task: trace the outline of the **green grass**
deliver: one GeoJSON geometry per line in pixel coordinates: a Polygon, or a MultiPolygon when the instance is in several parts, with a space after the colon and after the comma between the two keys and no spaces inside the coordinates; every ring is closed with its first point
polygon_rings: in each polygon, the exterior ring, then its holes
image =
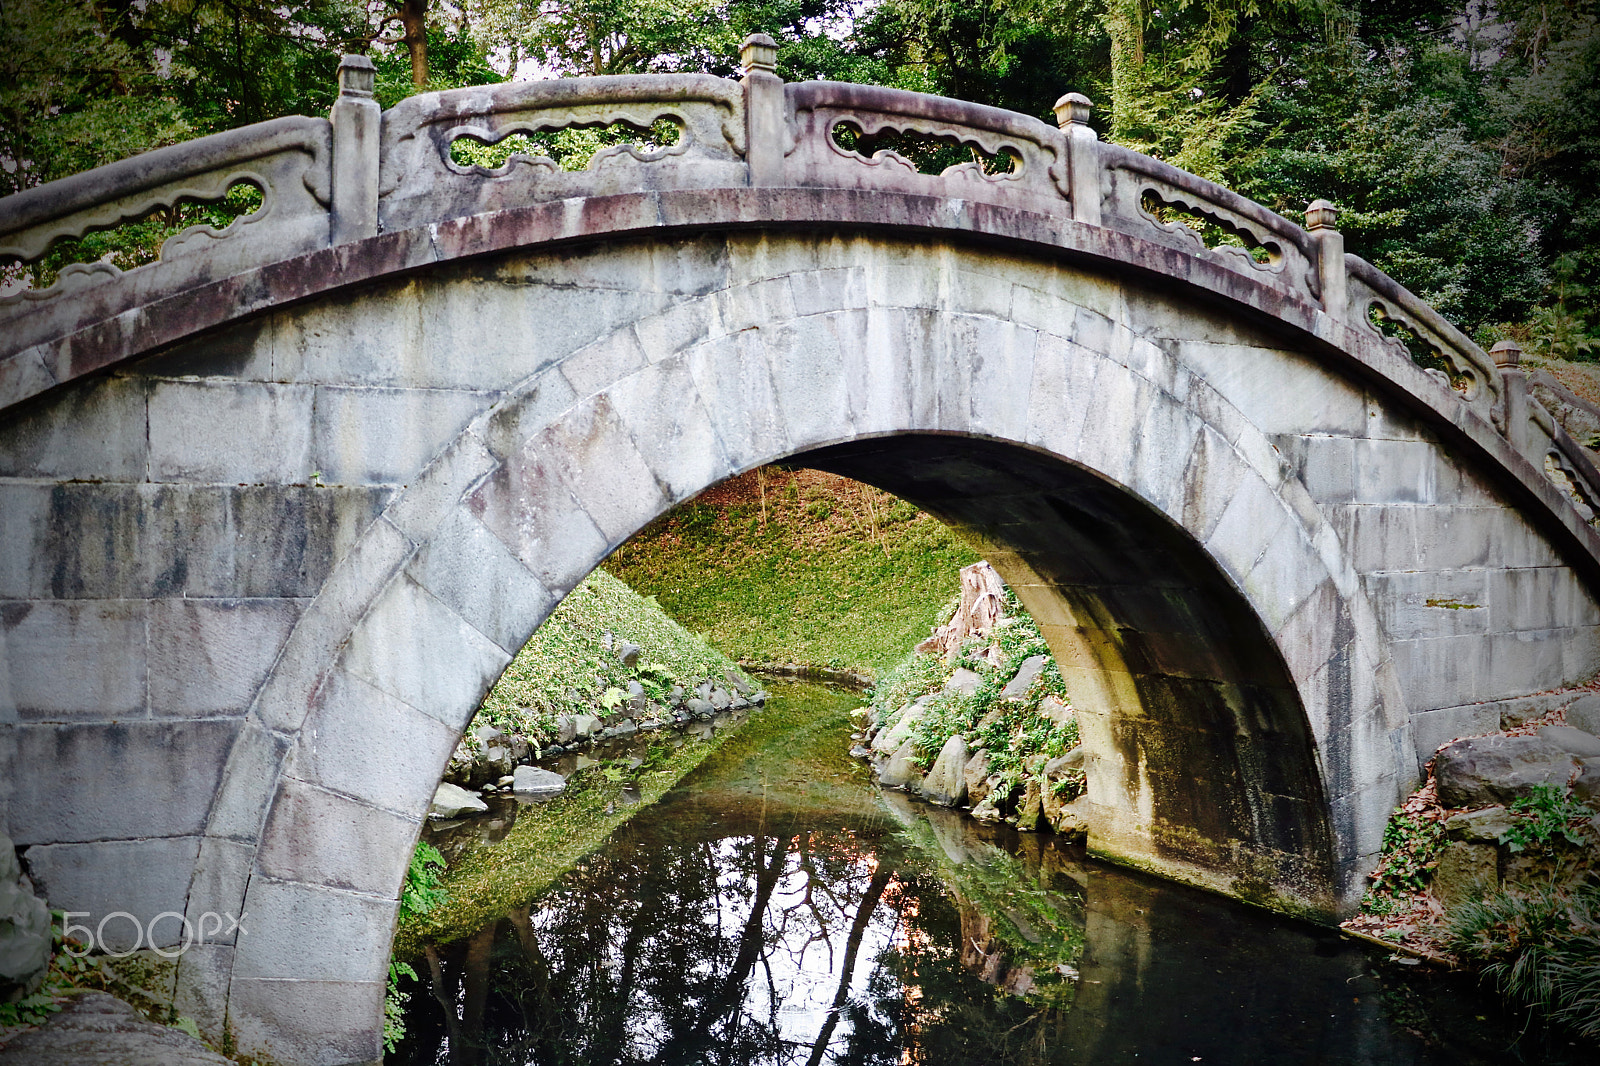
{"type": "Polygon", "coordinates": [[[818,472],[769,469],[748,473],[671,511],[615,552],[607,567],[639,591],[656,598],[669,614],[730,656],[752,662],[787,662],[879,673],[903,658],[908,648],[927,636],[943,604],[959,591],[959,569],[980,557],[947,527],[903,501],[868,486],[818,472]]]}
{"type": "Polygon", "coordinates": [[[624,689],[629,680],[639,680],[652,698],[660,698],[677,683],[690,688],[699,678],[721,679],[726,669],[738,669],[733,661],[669,618],[658,605],[604,570],[596,570],[569,594],[512,661],[485,699],[474,724],[490,723],[503,730],[536,738],[547,733],[553,715],[594,712],[607,689],[624,689]],[[642,648],[638,668],[629,670],[604,643],[605,633],[642,648]]]}
{"type": "Polygon", "coordinates": [[[510,833],[497,843],[475,848],[449,869],[440,883],[445,897],[423,914],[407,915],[397,931],[394,954],[400,960],[417,957],[424,939],[446,943],[481,928],[484,924],[535,898],[582,858],[603,844],[615,829],[660,799],[670,788],[719,748],[726,737],[736,731],[720,731],[712,739],[676,747],[665,736],[647,752],[643,766],[618,772],[622,768],[600,765],[573,773],[564,792],[547,802],[522,808],[510,833]],[[631,804],[624,800],[624,788],[629,781],[638,788],[639,798],[631,804]]]}

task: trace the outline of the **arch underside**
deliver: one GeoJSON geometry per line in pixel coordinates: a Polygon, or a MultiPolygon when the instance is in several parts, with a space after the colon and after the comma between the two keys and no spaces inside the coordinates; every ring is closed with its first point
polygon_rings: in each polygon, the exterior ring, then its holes
{"type": "MultiPolygon", "coordinates": [[[[1454,730],[1487,674],[1455,677],[1425,655],[1466,663],[1460,628],[1491,616],[1421,606],[1500,572],[1560,595],[1517,599],[1484,645],[1533,658],[1494,660],[1494,698],[1544,690],[1592,669],[1599,612],[1555,550],[1413,421],[1284,338],[1174,289],[1048,259],[920,238],[752,231],[515,252],[425,269],[276,311],[43,397],[0,432],[0,537],[17,546],[0,574],[9,643],[88,664],[124,653],[124,631],[147,641],[140,706],[109,710],[103,693],[23,710],[15,766],[52,765],[53,775],[18,774],[9,817],[18,843],[128,882],[158,859],[183,867],[182,885],[151,893],[150,910],[251,914],[250,935],[185,952],[178,975],[180,1012],[286,1062],[348,1063],[376,1059],[387,953],[405,862],[447,758],[485,691],[557,601],[616,547],[663,511],[729,476],[775,460],[804,462],[882,486],[973,535],[1042,625],[1082,716],[1099,853],[1285,910],[1327,918],[1353,907],[1393,806],[1417,777],[1410,699],[1451,687],[1433,704],[1454,730]],[[96,809],[108,746],[135,753],[143,775],[96,809]],[[1421,532],[1434,513],[1454,516],[1445,537],[1421,532]]],[[[13,693],[33,692],[12,656],[13,693]]]]}
{"type": "Polygon", "coordinates": [[[1305,711],[1281,655],[1247,602],[1188,533],[1118,485],[1057,459],[992,441],[908,435],[838,445],[798,456],[796,461],[877,485],[936,515],[978,543],[1039,622],[1070,687],[1092,759],[1087,765],[1094,816],[1090,848],[1098,854],[1284,909],[1330,914],[1338,910],[1330,815],[1305,711]]]}

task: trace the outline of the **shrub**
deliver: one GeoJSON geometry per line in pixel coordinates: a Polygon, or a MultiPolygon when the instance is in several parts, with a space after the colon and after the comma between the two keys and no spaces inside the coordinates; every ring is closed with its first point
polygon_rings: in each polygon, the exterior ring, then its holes
{"type": "Polygon", "coordinates": [[[1419,891],[1425,888],[1444,844],[1444,829],[1441,821],[1401,808],[1396,809],[1385,829],[1379,867],[1363,905],[1366,912],[1377,914],[1392,913],[1395,908],[1393,898],[1404,893],[1419,891]]]}
{"type": "MultiPolygon", "coordinates": [[[[446,899],[448,894],[441,885],[446,864],[440,852],[429,843],[420,840],[409,864],[400,896],[399,921],[401,925],[424,914],[446,899]]],[[[405,1033],[403,1014],[407,995],[398,989],[401,976],[414,980],[419,976],[409,964],[392,958],[389,969],[385,1002],[384,1043],[386,1053],[394,1052],[405,1033]]]]}
{"type": "Polygon", "coordinates": [[[1574,822],[1592,817],[1592,811],[1571,797],[1569,787],[1550,784],[1534,785],[1531,794],[1518,799],[1510,805],[1509,812],[1517,818],[1498,838],[1498,842],[1505,845],[1514,853],[1547,844],[1559,835],[1572,845],[1581,845],[1582,839],[1575,830],[1574,822]]]}
{"type": "Polygon", "coordinates": [[[1540,1010],[1551,1020],[1568,1026],[1586,1038],[1600,1038],[1600,883],[1590,880],[1575,887],[1561,888],[1552,883],[1526,889],[1508,888],[1465,901],[1446,914],[1446,947],[1463,957],[1483,963],[1483,975],[1511,998],[1540,1010]]]}

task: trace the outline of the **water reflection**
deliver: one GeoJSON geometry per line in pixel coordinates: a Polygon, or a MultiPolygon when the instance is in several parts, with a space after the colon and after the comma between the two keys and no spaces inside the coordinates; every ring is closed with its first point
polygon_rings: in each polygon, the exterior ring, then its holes
{"type": "Polygon", "coordinates": [[[1416,1008],[1416,990],[1377,974],[1367,957],[1330,934],[1091,863],[1053,839],[983,825],[895,794],[870,792],[843,770],[825,798],[814,776],[781,780],[785,766],[810,765],[790,747],[766,763],[759,754],[701,776],[638,816],[542,897],[453,942],[427,946],[412,993],[406,1042],[392,1061],[446,1064],[819,1064],[1279,1063],[1581,1062],[1587,1053],[1482,1023],[1483,1002],[1449,987],[1444,998],[1462,1016],[1440,1026],[1416,1008]]]}

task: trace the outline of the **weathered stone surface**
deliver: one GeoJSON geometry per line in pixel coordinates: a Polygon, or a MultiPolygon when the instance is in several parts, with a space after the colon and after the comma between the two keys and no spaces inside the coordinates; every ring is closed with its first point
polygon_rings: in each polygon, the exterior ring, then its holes
{"type": "Polygon", "coordinates": [[[1580,757],[1600,756],[1600,738],[1589,732],[1570,726],[1542,726],[1537,735],[1563,750],[1580,757]]]}
{"type": "Polygon", "coordinates": [[[1446,820],[1445,829],[1449,839],[1478,843],[1496,843],[1501,835],[1515,824],[1516,819],[1502,805],[1481,810],[1464,812],[1453,816],[1446,820]]]}
{"type": "Polygon", "coordinates": [[[1573,781],[1572,788],[1575,797],[1593,807],[1600,808],[1600,758],[1585,758],[1579,760],[1580,770],[1579,776],[1573,781]]]}
{"type": "Polygon", "coordinates": [[[1569,725],[1593,735],[1600,735],[1600,693],[1589,693],[1579,697],[1566,708],[1566,720],[1569,725]]]}
{"type": "Polygon", "coordinates": [[[487,804],[470,792],[447,782],[441,782],[437,789],[428,816],[439,819],[450,819],[466,814],[480,813],[488,810],[487,804]]]}
{"type": "Polygon", "coordinates": [[[1018,806],[1016,817],[1016,825],[1019,830],[1032,832],[1041,828],[1043,816],[1043,806],[1040,782],[1036,777],[1029,777],[1025,785],[1022,798],[1018,806]]]}
{"type": "Polygon", "coordinates": [[[89,991],[77,993],[60,1013],[51,1016],[41,1028],[19,1035],[0,1048],[0,1063],[17,1066],[227,1066],[231,1061],[177,1028],[148,1022],[130,1005],[103,992],[89,991]]]}
{"type": "Polygon", "coordinates": [[[0,1004],[35,991],[51,958],[51,917],[47,905],[33,893],[18,864],[10,838],[0,831],[0,1004]]]}
{"type": "MultiPolygon", "coordinates": [[[[27,715],[0,761],[0,812],[26,844],[209,834],[247,851],[284,771],[408,815],[425,807],[438,776],[424,755],[395,762],[388,783],[364,760],[337,783],[339,754],[374,714],[317,695],[341,665],[396,704],[458,729],[507,655],[552,601],[661,508],[727,472],[829,446],[824,457],[1003,541],[1004,570],[1062,657],[1108,816],[1127,815],[1106,841],[1122,857],[1220,887],[1311,840],[1333,839],[1333,859],[1281,886],[1327,912],[1354,902],[1393,803],[1416,782],[1415,754],[1480,713],[1459,709],[1564,689],[1600,668],[1596,602],[1572,560],[1600,556],[1594,533],[1527,455],[1543,454],[1540,433],[1515,446],[1491,422],[1492,389],[1469,400],[1419,374],[1368,331],[1339,325],[1369,298],[1437,331],[1431,310],[1356,259],[1306,260],[1320,236],[1219,200],[1204,182],[1162,171],[1156,184],[1273,240],[1287,260],[1271,271],[1149,223],[1120,168],[1150,165],[1080,136],[1063,170],[1064,134],[1048,125],[927,98],[916,105],[960,136],[1005,137],[1026,157],[1015,182],[922,175],[841,158],[816,129],[722,128],[706,114],[738,114],[740,87],[718,81],[712,105],[671,81],[695,155],[510,182],[442,169],[432,133],[483,117],[419,97],[387,140],[342,141],[333,170],[394,177],[398,191],[360,216],[337,188],[331,210],[311,195],[341,121],[292,120],[299,170],[268,167],[276,220],[262,235],[180,240],[163,262],[19,307],[0,343],[0,592],[7,670],[0,677],[0,726],[27,715]],[[88,623],[186,597],[313,602],[278,656],[225,633],[210,667],[181,670],[182,644],[101,638],[88,623]],[[503,582],[469,543],[444,535],[463,492],[467,511],[537,584],[503,582]],[[251,719],[145,736],[151,715],[238,714],[264,664],[272,664],[251,719]],[[1216,867],[1172,858],[1157,842],[1166,831],[1217,857],[1216,867]],[[471,457],[451,476],[408,473],[455,445],[471,457]],[[80,681],[55,687],[35,651],[83,669],[80,681]],[[188,692],[235,661],[234,689],[188,692]],[[218,795],[218,771],[236,734],[236,766],[218,795]],[[1281,818],[1244,825],[1268,795],[1281,818]],[[408,581],[433,601],[393,602],[408,581]]],[[[243,1045],[324,1062],[375,1061],[386,943],[352,963],[325,941],[295,953],[294,929],[225,982],[243,1045]]],[[[22,196],[55,221],[149,191],[145,159],[22,196]]],[[[797,101],[892,115],[904,98],[819,82],[790,88],[797,101]]],[[[214,140],[163,155],[189,166],[161,195],[218,165],[214,140]]],[[[1445,329],[1446,358],[1496,381],[1482,354],[1445,329]]],[[[393,912],[375,914],[344,947],[385,939],[393,912]]],[[[298,895],[284,922],[317,927],[320,911],[298,895]]],[[[485,108],[518,86],[471,93],[485,108]]],[[[262,132],[224,134],[236,149],[262,132]]]]}
{"type": "Polygon", "coordinates": [[[539,795],[554,795],[564,790],[567,782],[559,773],[530,766],[522,765],[516,767],[513,773],[512,790],[518,794],[539,795]]]}
{"type": "Polygon", "coordinates": [[[970,756],[965,739],[958,733],[947,739],[921,786],[923,796],[930,802],[946,807],[962,805],[966,800],[968,790],[964,770],[970,756]]]}
{"type": "MultiPolygon", "coordinates": [[[[401,883],[420,821],[285,776],[280,782],[257,853],[257,869],[267,876],[381,896],[389,894],[401,883]]],[[[441,782],[429,813],[454,805],[456,815],[488,809],[482,801],[456,786],[441,782]]]]}
{"type": "Polygon", "coordinates": [[[1478,807],[1509,802],[1529,793],[1535,784],[1564,785],[1577,766],[1573,756],[1550,742],[1535,736],[1489,736],[1458,741],[1442,749],[1437,756],[1436,775],[1440,800],[1446,807],[1478,807]]]}
{"type": "Polygon", "coordinates": [[[963,769],[963,778],[966,786],[969,802],[976,805],[982,802],[990,790],[988,782],[990,767],[990,760],[987,751],[979,751],[971,755],[963,769]]]}
{"type": "Polygon", "coordinates": [[[997,806],[995,799],[995,793],[991,790],[985,796],[971,811],[971,817],[982,823],[989,824],[996,824],[1003,820],[1004,816],[997,806]]]}
{"type": "Polygon", "coordinates": [[[879,784],[883,787],[914,791],[919,787],[923,776],[914,764],[915,746],[913,740],[906,740],[886,761],[879,771],[879,784]]]}
{"type": "Polygon", "coordinates": [[[180,922],[170,918],[156,924],[154,946],[143,939],[141,930],[148,931],[153,918],[165,912],[183,912],[200,846],[200,838],[191,836],[140,841],[107,841],[31,846],[24,853],[37,890],[57,909],[88,913],[84,921],[97,931],[105,917],[119,911],[133,915],[140,925],[118,917],[105,922],[100,948],[117,953],[153,946],[167,948],[185,941],[180,922]]]}
{"type": "Polygon", "coordinates": [[[982,682],[982,677],[976,672],[963,667],[955,670],[946,681],[943,687],[943,691],[948,694],[962,696],[969,696],[973,694],[982,682]]]}
{"type": "Polygon", "coordinates": [[[1058,812],[1051,820],[1051,827],[1068,841],[1080,841],[1086,838],[1089,828],[1090,801],[1088,795],[1084,794],[1072,802],[1061,806],[1058,812]]]}
{"type": "Polygon", "coordinates": [[[1082,770],[1085,754],[1083,745],[1079,744],[1068,752],[1046,763],[1043,769],[1044,777],[1049,778],[1055,778],[1069,770],[1082,770]]]}
{"type": "Polygon", "coordinates": [[[1028,658],[1020,665],[1017,671],[1001,691],[1001,698],[1011,700],[1023,699],[1049,660],[1049,656],[1037,655],[1028,658]]]}
{"type": "Polygon", "coordinates": [[[1040,701],[1037,707],[1038,713],[1052,722],[1056,726],[1064,726],[1074,719],[1074,713],[1072,707],[1054,695],[1046,697],[1040,701]]]}
{"type": "Polygon", "coordinates": [[[870,745],[875,752],[885,754],[893,753],[905,743],[926,713],[919,707],[914,707],[904,713],[894,726],[881,730],[870,745]]]}
{"type": "Polygon", "coordinates": [[[1498,849],[1492,844],[1457,840],[1447,844],[1440,855],[1431,885],[1432,893],[1448,908],[1497,887],[1499,878],[1498,849]]]}

